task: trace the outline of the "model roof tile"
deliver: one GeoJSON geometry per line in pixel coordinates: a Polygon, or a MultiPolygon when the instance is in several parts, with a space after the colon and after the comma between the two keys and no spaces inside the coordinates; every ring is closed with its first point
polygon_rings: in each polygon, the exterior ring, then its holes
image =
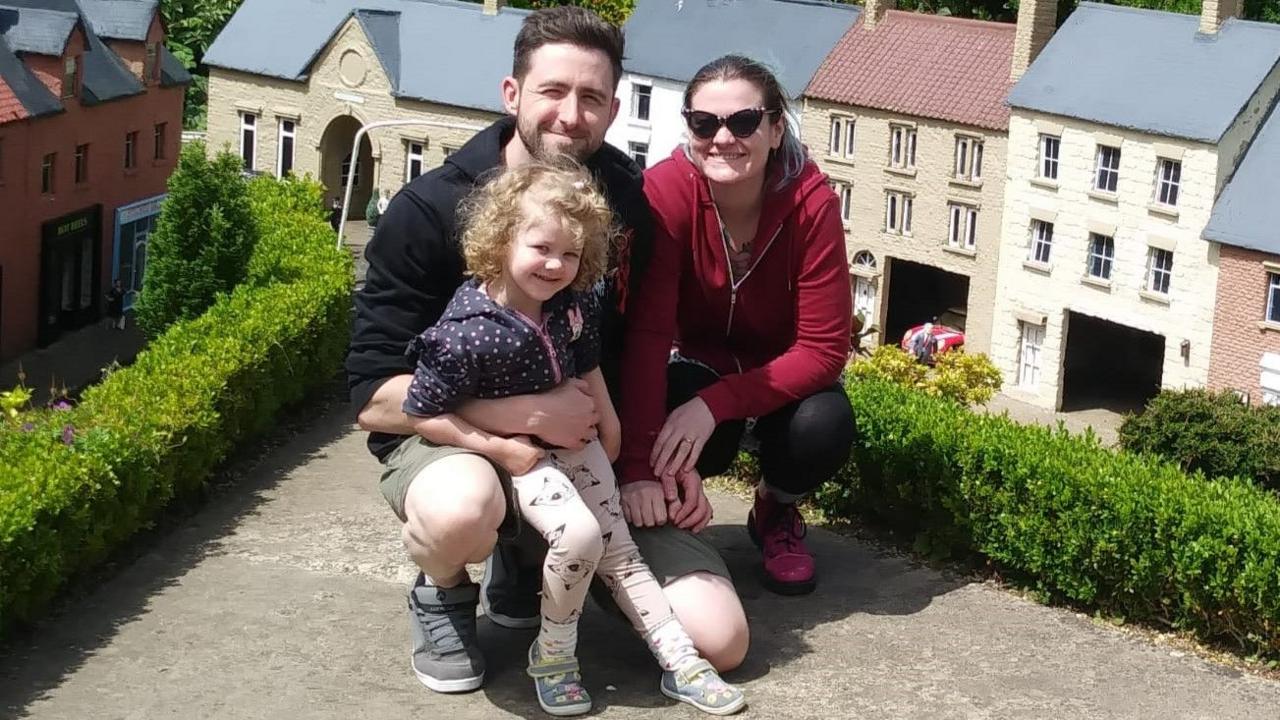
{"type": "Polygon", "coordinates": [[[763,62],[775,72],[788,97],[794,98],[800,95],[831,48],[861,15],[861,9],[856,5],[809,0],[637,0],[634,11],[624,26],[627,43],[627,55],[623,64],[627,71],[686,83],[706,62],[727,54],[742,54],[763,62]]]}
{"type": "Polygon", "coordinates": [[[1082,2],[1056,33],[1007,98],[1012,106],[1167,136],[1217,144],[1280,59],[1280,25],[1229,19],[1214,36],[1200,33],[1198,16],[1082,2]]]}
{"type": "Polygon", "coordinates": [[[13,51],[57,56],[62,54],[71,33],[78,21],[78,13],[50,9],[43,7],[29,7],[20,2],[0,2],[0,34],[7,42],[13,51]]]}
{"type": "Polygon", "coordinates": [[[817,70],[805,94],[816,99],[883,110],[904,115],[931,118],[996,130],[1008,130],[1009,110],[1004,100],[1012,84],[1009,80],[1015,25],[945,17],[890,10],[872,30],[865,29],[865,16],[844,35],[817,70]]]}
{"type": "Polygon", "coordinates": [[[1216,202],[1203,235],[1207,239],[1239,247],[1280,255],[1280,203],[1276,202],[1276,193],[1280,185],[1280,113],[1273,107],[1269,117],[1258,132],[1240,165],[1216,202]]]}
{"type": "Polygon", "coordinates": [[[396,96],[501,113],[506,112],[497,89],[502,78],[510,73],[513,42],[528,11],[504,7],[495,15],[485,15],[480,4],[455,0],[245,0],[202,58],[206,65],[295,81],[307,80],[314,62],[345,22],[354,15],[372,42],[379,61],[391,81],[396,96]],[[399,22],[392,23],[388,13],[399,13],[399,22]],[[398,37],[393,41],[391,33],[398,31],[398,37]]]}
{"type": "Polygon", "coordinates": [[[29,116],[25,108],[2,77],[0,77],[0,124],[23,119],[29,116]]]}

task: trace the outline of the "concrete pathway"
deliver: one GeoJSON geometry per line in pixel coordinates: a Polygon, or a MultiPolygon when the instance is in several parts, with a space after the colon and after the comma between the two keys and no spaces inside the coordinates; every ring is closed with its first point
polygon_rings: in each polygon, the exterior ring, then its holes
{"type": "MultiPolygon", "coordinates": [[[[332,402],[232,482],[223,482],[203,509],[167,533],[146,540],[147,551],[98,587],[64,603],[36,632],[0,651],[0,717],[43,720],[315,718],[319,720],[544,717],[533,702],[521,659],[530,637],[480,622],[491,673],[484,689],[465,696],[437,696],[419,685],[409,670],[404,592],[413,572],[401,554],[395,522],[375,490],[376,468],[336,391],[332,402]]],[[[1067,611],[1039,606],[985,584],[929,569],[881,548],[813,528],[809,536],[824,571],[818,592],[807,598],[781,598],[759,589],[755,556],[742,528],[746,507],[733,497],[716,496],[717,524],[707,530],[736,574],[755,634],[748,663],[730,678],[745,685],[752,703],[746,718],[948,719],[1039,718],[1104,720],[1114,718],[1275,719],[1280,707],[1280,684],[1234,672],[1109,629],[1067,611]]],[[[590,605],[583,623],[581,656],[602,717],[633,718],[701,717],[690,709],[673,706],[656,692],[657,674],[641,643],[619,622],[590,605]]]]}

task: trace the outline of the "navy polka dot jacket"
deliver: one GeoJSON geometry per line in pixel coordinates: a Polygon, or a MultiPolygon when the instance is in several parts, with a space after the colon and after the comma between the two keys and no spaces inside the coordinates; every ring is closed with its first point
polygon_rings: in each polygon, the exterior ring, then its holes
{"type": "Polygon", "coordinates": [[[594,292],[561,291],[543,305],[543,322],[541,328],[520,312],[500,305],[490,299],[474,277],[458,288],[438,322],[411,341],[406,353],[417,366],[403,408],[408,415],[427,417],[448,413],[468,399],[494,399],[549,390],[568,377],[578,377],[598,367],[601,343],[599,329],[600,304],[594,292]]]}

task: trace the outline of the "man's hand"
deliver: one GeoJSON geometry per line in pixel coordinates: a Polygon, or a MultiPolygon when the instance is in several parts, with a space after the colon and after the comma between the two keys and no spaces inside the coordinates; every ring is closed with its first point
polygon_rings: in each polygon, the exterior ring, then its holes
{"type": "Polygon", "coordinates": [[[532,426],[534,434],[553,446],[579,450],[597,436],[596,427],[601,418],[595,400],[590,393],[586,381],[575,378],[566,381],[550,391],[529,398],[533,404],[532,426]]]}
{"type": "Polygon", "coordinates": [[[665,524],[668,518],[662,483],[651,480],[638,480],[624,484],[620,488],[621,503],[625,520],[634,527],[653,527],[665,524]]]}
{"type": "Polygon", "coordinates": [[[674,500],[671,493],[667,497],[667,513],[673,525],[680,528],[689,530],[694,533],[700,532],[709,523],[713,516],[713,510],[704,490],[702,479],[695,469],[678,474],[675,478],[675,487],[674,500]]]}
{"type": "Polygon", "coordinates": [[[545,450],[533,444],[528,436],[518,436],[509,438],[495,438],[496,445],[491,457],[500,463],[513,475],[518,476],[529,472],[546,454],[545,450]]]}

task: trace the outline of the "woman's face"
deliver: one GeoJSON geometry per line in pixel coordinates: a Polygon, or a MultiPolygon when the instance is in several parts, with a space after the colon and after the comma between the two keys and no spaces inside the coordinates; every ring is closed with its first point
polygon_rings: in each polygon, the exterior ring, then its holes
{"type": "MultiPolygon", "coordinates": [[[[762,177],[765,172],[770,151],[779,147],[783,138],[784,126],[780,114],[765,114],[756,130],[743,139],[738,137],[722,124],[710,139],[699,138],[691,131],[687,132],[691,154],[694,162],[709,180],[718,184],[728,185],[762,177]]],[[[729,81],[716,80],[704,84],[695,91],[690,101],[690,110],[706,112],[724,118],[744,109],[764,107],[763,93],[754,85],[745,79],[734,79],[729,81]]]]}

